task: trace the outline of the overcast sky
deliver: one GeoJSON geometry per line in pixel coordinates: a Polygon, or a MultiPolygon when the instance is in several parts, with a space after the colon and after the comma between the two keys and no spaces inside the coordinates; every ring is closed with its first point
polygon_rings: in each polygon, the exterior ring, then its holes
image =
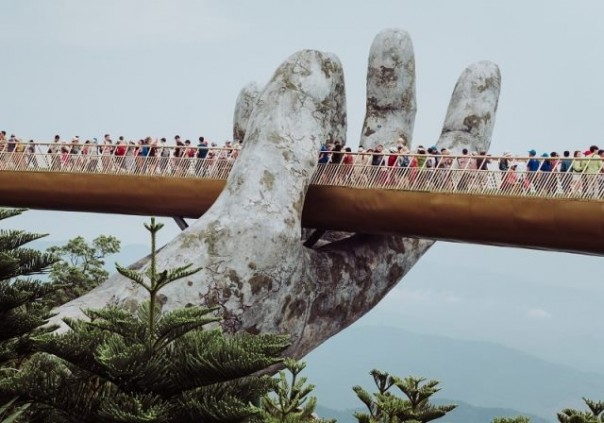
{"type": "MultiPolygon", "coordinates": [[[[368,51],[375,34],[386,28],[402,28],[412,35],[416,57],[418,112],[415,128],[415,143],[431,144],[438,138],[452,89],[460,73],[471,62],[488,59],[501,66],[502,88],[491,153],[510,150],[520,155],[535,147],[539,152],[579,148],[602,143],[604,79],[602,1],[504,1],[466,0],[320,1],[246,0],[16,0],[2,2],[0,25],[1,76],[0,128],[26,139],[50,140],[55,133],[68,137],[99,138],[106,132],[131,138],[178,135],[194,139],[201,135],[220,143],[231,137],[234,101],[241,87],[251,81],[265,83],[280,62],[299,49],[310,48],[334,52],[341,59],[345,72],[349,123],[348,143],[357,145],[364,113],[365,81],[368,51]]],[[[604,318],[604,311],[586,312],[580,300],[595,301],[601,293],[600,259],[557,253],[541,253],[485,247],[442,244],[432,250],[405,281],[364,322],[395,325],[500,342],[558,361],[580,364],[604,346],[604,339],[585,327],[604,318]],[[558,348],[566,334],[587,342],[586,348],[558,348]],[[472,270],[475,263],[489,263],[489,269],[472,270]],[[437,267],[442,277],[426,277],[437,267]]],[[[100,215],[33,211],[8,223],[12,226],[50,233],[53,240],[65,240],[81,233],[89,239],[101,233],[118,235],[125,244],[147,242],[140,218],[100,215]]],[[[167,219],[164,241],[178,232],[176,226],[167,219]]]]}

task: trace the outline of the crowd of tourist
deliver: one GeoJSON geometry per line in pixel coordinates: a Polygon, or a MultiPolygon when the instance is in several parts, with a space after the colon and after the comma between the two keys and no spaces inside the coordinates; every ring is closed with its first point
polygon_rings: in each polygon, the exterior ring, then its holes
{"type": "MultiPolygon", "coordinates": [[[[168,145],[166,138],[145,137],[135,141],[126,141],[122,135],[114,142],[110,134],[105,134],[100,142],[95,138],[81,141],[78,135],[68,141],[63,140],[59,135],[55,135],[53,142],[43,146],[46,151],[35,151],[41,147],[32,140],[25,142],[13,135],[7,138],[5,131],[0,131],[0,155],[11,152],[9,162],[3,161],[5,166],[28,165],[36,155],[46,155],[49,167],[54,170],[69,170],[82,168],[88,171],[117,169],[131,171],[142,171],[153,174],[165,172],[168,168],[187,171],[192,162],[198,160],[214,160],[221,159],[231,162],[236,158],[241,147],[239,142],[226,141],[221,148],[214,142],[208,142],[203,136],[199,137],[197,143],[193,144],[187,139],[183,141],[179,135],[174,136],[174,144],[168,145]]],[[[0,170],[3,164],[0,159],[0,170]]]]}
{"type": "Polygon", "coordinates": [[[587,150],[564,151],[561,155],[556,152],[538,154],[534,148],[528,151],[526,157],[512,156],[510,152],[504,152],[501,156],[495,157],[488,155],[486,151],[471,152],[464,147],[459,155],[454,155],[446,148],[438,149],[435,145],[427,148],[421,145],[412,151],[404,145],[404,140],[400,139],[397,146],[387,149],[382,145],[366,149],[361,144],[356,153],[337,142],[324,144],[321,148],[318,160],[319,164],[337,164],[346,169],[339,173],[346,178],[357,179],[361,178],[361,185],[369,172],[358,173],[358,169],[373,167],[379,169],[378,173],[374,172],[372,178],[377,177],[379,184],[387,186],[410,187],[420,187],[454,188],[460,190],[495,187],[505,192],[542,190],[547,193],[562,192],[586,193],[596,196],[604,196],[604,150],[595,145],[590,146],[587,150]]]}
{"type": "MultiPolygon", "coordinates": [[[[366,149],[361,145],[356,152],[338,142],[322,144],[317,163],[338,169],[333,174],[338,183],[353,181],[363,183],[371,178],[375,182],[372,171],[377,170],[377,184],[388,186],[406,186],[424,184],[439,186],[454,184],[457,189],[465,190],[475,186],[495,185],[503,191],[541,189],[547,192],[589,192],[595,195],[604,194],[604,150],[593,145],[587,150],[564,151],[561,155],[555,152],[539,154],[534,150],[528,150],[528,158],[513,157],[508,151],[495,158],[484,151],[474,152],[463,149],[459,155],[452,155],[448,149],[434,146],[426,148],[421,145],[411,151],[400,138],[396,146],[388,149],[381,145],[366,149]],[[466,172],[465,176],[460,175],[465,171],[500,171],[494,172],[466,172]],[[488,176],[497,173],[497,179],[488,176]]],[[[176,135],[172,143],[168,144],[166,138],[142,138],[137,141],[126,141],[122,135],[114,142],[108,133],[99,141],[94,138],[83,141],[77,136],[66,142],[57,134],[52,142],[44,145],[45,151],[39,151],[40,145],[30,141],[24,142],[14,135],[7,137],[5,131],[0,131],[0,169],[30,165],[35,155],[47,158],[46,166],[54,170],[66,170],[79,169],[90,171],[122,170],[149,173],[207,174],[208,163],[224,163],[229,169],[243,145],[239,142],[226,141],[221,147],[200,136],[195,144],[176,135]]]]}

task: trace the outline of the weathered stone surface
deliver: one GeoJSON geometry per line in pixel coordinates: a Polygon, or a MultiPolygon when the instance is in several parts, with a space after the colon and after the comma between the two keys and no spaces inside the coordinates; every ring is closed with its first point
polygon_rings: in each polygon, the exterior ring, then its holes
{"type": "MultiPolygon", "coordinates": [[[[449,107],[442,134],[435,144],[439,149],[444,148],[453,149],[466,147],[470,150],[487,151],[490,146],[497,108],[501,78],[497,65],[489,62],[480,62],[467,68],[458,79],[449,107]],[[487,117],[469,133],[460,130],[452,131],[447,128],[464,128],[454,124],[472,119],[476,116],[487,117]]],[[[380,107],[371,107],[368,99],[367,114],[361,137],[360,144],[368,148],[381,144],[391,146],[396,144],[396,138],[389,138],[388,142],[378,134],[402,135],[408,148],[412,146],[413,126],[416,111],[415,102],[415,69],[413,65],[399,66],[397,76],[397,89],[379,90],[383,83],[381,74],[372,70],[372,62],[370,58],[367,76],[367,97],[380,93],[380,107]],[[413,100],[401,101],[401,93],[413,93],[413,100]],[[381,132],[373,132],[369,127],[381,128],[381,132]]],[[[344,254],[355,258],[363,257],[384,267],[376,274],[376,281],[368,288],[380,290],[367,298],[365,303],[357,303],[357,308],[372,308],[394,285],[390,281],[399,282],[422,256],[435,242],[430,240],[421,240],[392,236],[373,237],[371,242],[363,242],[363,236],[356,235],[347,242],[355,247],[347,245],[344,254]]],[[[386,30],[379,34],[371,47],[370,57],[405,57],[408,64],[413,62],[413,52],[411,42],[407,33],[395,30],[386,30]],[[389,52],[388,48],[407,48],[407,53],[389,52]]],[[[359,296],[363,299],[364,290],[359,296]]]]}
{"type": "Polygon", "coordinates": [[[441,146],[449,148],[452,152],[461,153],[461,149],[466,147],[471,151],[487,151],[489,146],[494,126],[500,91],[501,77],[498,65],[488,61],[483,61],[471,65],[462,73],[454,89],[444,123],[440,141],[441,146]]]}
{"type": "Polygon", "coordinates": [[[233,121],[233,141],[242,141],[244,140],[247,127],[250,117],[258,99],[259,98],[261,89],[254,81],[242,88],[237,98],[236,103],[233,121]]]}
{"type": "Polygon", "coordinates": [[[411,142],[416,110],[415,67],[415,60],[412,41],[408,33],[402,30],[391,29],[380,32],[375,38],[370,49],[368,65],[366,115],[361,136],[364,147],[380,144],[387,146],[396,146],[399,138],[403,138],[407,145],[411,142]]]}
{"type": "MultiPolygon", "coordinates": [[[[235,331],[286,333],[292,337],[291,355],[301,357],[331,336],[350,325],[377,304],[411,268],[431,245],[432,241],[389,236],[354,235],[314,249],[304,248],[300,239],[302,207],[307,187],[316,165],[320,146],[325,140],[345,140],[346,116],[343,74],[340,63],[335,56],[314,51],[302,51],[292,56],[279,67],[253,107],[246,129],[244,145],[227,182],[227,187],[207,213],[162,249],[158,255],[158,267],[165,268],[190,263],[203,267],[203,271],[164,289],[166,309],[194,305],[221,306],[225,329],[235,331]]],[[[402,31],[390,30],[379,34],[372,46],[368,82],[369,107],[362,140],[367,146],[392,143],[391,136],[404,136],[410,144],[415,113],[413,52],[408,35],[402,31]],[[396,76],[386,80],[383,73],[371,71],[381,64],[396,69],[396,76]],[[371,127],[380,128],[380,132],[367,130],[371,127]]],[[[446,122],[462,122],[467,117],[491,114],[493,122],[499,90],[498,72],[491,72],[498,77],[489,84],[482,83],[486,72],[465,71],[458,83],[446,122]],[[481,83],[486,89],[472,88],[481,83]]],[[[100,307],[108,303],[118,303],[133,309],[145,296],[121,276],[117,275],[90,293],[58,309],[60,316],[81,315],[80,307],[100,307]]],[[[471,149],[486,148],[490,141],[492,124],[472,126],[471,136],[464,140],[471,149]]],[[[437,145],[450,147],[452,142],[447,130],[437,145]]],[[[148,265],[148,259],[143,259],[135,265],[142,268],[148,265]]]]}

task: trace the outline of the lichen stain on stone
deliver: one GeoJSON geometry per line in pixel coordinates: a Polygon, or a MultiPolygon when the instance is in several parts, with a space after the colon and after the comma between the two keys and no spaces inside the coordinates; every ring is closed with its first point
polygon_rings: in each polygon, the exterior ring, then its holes
{"type": "Polygon", "coordinates": [[[205,306],[210,308],[220,304],[219,300],[218,295],[215,290],[210,290],[205,297],[203,297],[204,303],[205,301],[205,306]]]}
{"type": "Polygon", "coordinates": [[[244,329],[245,331],[246,332],[252,335],[256,335],[260,334],[260,330],[258,329],[256,325],[254,325],[250,327],[244,329]]]}
{"type": "Polygon", "coordinates": [[[476,128],[477,130],[481,124],[485,124],[490,121],[491,117],[490,111],[483,116],[473,115],[469,115],[464,118],[463,125],[467,128],[469,132],[473,132],[476,128]]]}
{"type": "Polygon", "coordinates": [[[366,117],[374,117],[379,118],[383,117],[384,111],[390,109],[381,105],[376,97],[372,96],[367,98],[366,107],[366,117]]]}
{"type": "Polygon", "coordinates": [[[258,295],[261,290],[265,289],[268,291],[272,290],[272,279],[266,275],[262,274],[255,274],[250,278],[248,282],[251,288],[252,295],[258,295]]]}
{"type": "Polygon", "coordinates": [[[398,54],[393,54],[391,57],[394,70],[395,69],[401,69],[404,65],[405,64],[402,59],[398,54]]]}
{"type": "Polygon", "coordinates": [[[391,86],[396,85],[397,79],[398,79],[394,68],[387,67],[385,66],[381,66],[380,69],[379,77],[378,81],[380,85],[391,86]]]}
{"type": "Polygon", "coordinates": [[[281,314],[285,314],[286,311],[290,303],[292,298],[290,294],[287,294],[285,298],[284,299],[283,305],[281,309],[281,314]]]}
{"type": "Polygon", "coordinates": [[[292,155],[290,151],[286,149],[282,150],[282,155],[283,159],[287,162],[291,161],[292,157],[292,155]]]}
{"type": "Polygon", "coordinates": [[[361,291],[351,302],[349,309],[349,312],[353,315],[360,315],[364,313],[367,306],[367,300],[366,296],[365,291],[361,291]]]}
{"type": "Polygon", "coordinates": [[[415,94],[413,88],[409,87],[405,92],[402,98],[402,108],[407,112],[413,112],[417,109],[415,101],[415,94]]]}
{"type": "Polygon", "coordinates": [[[225,332],[230,333],[234,333],[241,329],[242,324],[239,318],[235,313],[231,311],[226,308],[222,308],[222,321],[221,326],[225,332]]]}
{"type": "Polygon", "coordinates": [[[292,205],[293,208],[297,215],[300,216],[302,212],[304,204],[305,194],[304,192],[301,192],[298,197],[298,198],[292,205]]]}
{"type": "Polygon", "coordinates": [[[285,219],[284,217],[284,222],[287,227],[292,228],[296,227],[297,223],[297,220],[292,217],[286,217],[285,219]]]}
{"type": "Polygon", "coordinates": [[[477,90],[481,93],[492,87],[497,87],[499,84],[499,79],[495,77],[488,77],[486,78],[485,78],[483,83],[477,86],[477,90]]]}
{"type": "Polygon", "coordinates": [[[245,134],[247,135],[247,136],[245,141],[246,145],[257,143],[259,139],[259,129],[255,127],[254,127],[252,131],[245,134]]]}
{"type": "Polygon", "coordinates": [[[264,170],[263,175],[261,179],[261,183],[270,191],[272,191],[275,182],[275,178],[274,174],[267,170],[264,170]]]}
{"type": "Polygon", "coordinates": [[[166,295],[162,294],[158,294],[157,297],[156,297],[160,305],[162,305],[162,306],[166,304],[168,300],[168,298],[166,295]]]}
{"type": "Polygon", "coordinates": [[[228,191],[232,193],[236,192],[238,188],[239,188],[244,184],[245,180],[244,176],[240,174],[233,180],[227,186],[228,191]]]}
{"type": "Polygon", "coordinates": [[[342,278],[345,271],[346,265],[345,260],[341,256],[337,255],[333,255],[331,258],[331,262],[329,268],[331,279],[333,281],[337,284],[342,278]]]}
{"type": "Polygon", "coordinates": [[[324,309],[329,309],[330,307],[325,303],[328,301],[328,297],[326,293],[322,292],[313,300],[310,309],[308,320],[308,324],[314,324],[317,320],[321,320],[325,316],[324,309]]]}
{"type": "MultiPolygon", "coordinates": [[[[198,233],[198,237],[205,242],[208,248],[208,253],[211,255],[218,255],[218,244],[221,238],[218,232],[219,223],[214,221],[215,222],[211,222],[207,225],[207,229],[198,233]]],[[[226,237],[228,237],[228,234],[220,234],[226,237]]]]}
{"type": "Polygon", "coordinates": [[[359,292],[364,292],[371,288],[372,282],[371,276],[373,267],[371,263],[371,259],[368,257],[364,257],[356,260],[355,265],[355,285],[359,288],[359,292]]]}
{"type": "Polygon", "coordinates": [[[133,298],[129,298],[125,300],[123,304],[123,308],[132,313],[136,312],[139,306],[138,302],[133,298]]]}
{"type": "Polygon", "coordinates": [[[291,302],[290,302],[285,314],[285,320],[297,319],[301,317],[305,314],[306,310],[306,302],[299,298],[291,302]]]}
{"type": "Polygon", "coordinates": [[[337,68],[336,64],[331,60],[329,59],[324,59],[321,64],[321,69],[326,78],[330,78],[337,68]]]}
{"type": "Polygon", "coordinates": [[[284,137],[274,132],[271,132],[271,133],[267,135],[265,139],[270,142],[274,144],[280,144],[283,142],[284,138],[284,137]]]}
{"type": "Polygon", "coordinates": [[[365,129],[364,136],[368,137],[374,134],[377,131],[375,131],[369,126],[368,125],[365,129]]]}
{"type": "Polygon", "coordinates": [[[325,293],[320,293],[313,301],[309,311],[308,323],[313,324],[318,321],[329,321],[337,326],[337,322],[344,321],[348,313],[345,307],[341,304],[333,304],[333,298],[325,293]]]}
{"type": "MultiPolygon", "coordinates": [[[[388,247],[392,249],[398,253],[399,254],[404,254],[406,251],[405,240],[406,239],[398,236],[391,236],[388,240],[388,247]]],[[[415,244],[417,244],[417,239],[412,239],[411,242],[415,244]]],[[[413,246],[417,247],[417,245],[413,246]]]]}
{"type": "Polygon", "coordinates": [[[333,101],[329,97],[319,102],[316,106],[316,110],[319,114],[315,116],[314,116],[317,120],[321,120],[322,116],[329,113],[333,111],[334,107],[333,101]]]}
{"type": "Polygon", "coordinates": [[[228,273],[228,277],[230,281],[240,289],[242,286],[243,285],[241,280],[239,276],[235,270],[234,269],[230,269],[228,273]]]}
{"type": "Polygon", "coordinates": [[[189,249],[195,247],[195,246],[199,240],[199,236],[195,233],[185,232],[180,235],[180,239],[181,247],[184,249],[189,249]]]}
{"type": "Polygon", "coordinates": [[[403,275],[404,273],[404,269],[399,264],[395,263],[393,264],[392,264],[388,272],[387,278],[389,286],[397,283],[403,275]]]}
{"type": "MultiPolygon", "coordinates": [[[[220,239],[218,232],[219,223],[215,221],[207,224],[207,229],[197,232],[189,232],[181,234],[179,238],[182,249],[190,249],[196,247],[200,241],[206,244],[208,248],[208,253],[211,255],[217,255],[218,243],[220,239]]],[[[228,238],[228,234],[223,234],[228,238]]]]}

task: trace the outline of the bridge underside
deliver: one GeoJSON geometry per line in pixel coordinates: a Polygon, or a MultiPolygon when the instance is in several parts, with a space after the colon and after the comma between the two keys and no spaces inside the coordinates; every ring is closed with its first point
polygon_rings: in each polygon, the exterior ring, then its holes
{"type": "MultiPolygon", "coordinates": [[[[365,189],[311,185],[307,194],[302,218],[304,227],[372,234],[391,234],[451,241],[571,252],[585,254],[604,255],[604,202],[561,199],[525,198],[497,196],[439,193],[412,191],[365,189]]],[[[213,204],[225,185],[225,180],[121,175],[1,171],[0,176],[0,206],[55,210],[197,218],[213,204]]]]}

